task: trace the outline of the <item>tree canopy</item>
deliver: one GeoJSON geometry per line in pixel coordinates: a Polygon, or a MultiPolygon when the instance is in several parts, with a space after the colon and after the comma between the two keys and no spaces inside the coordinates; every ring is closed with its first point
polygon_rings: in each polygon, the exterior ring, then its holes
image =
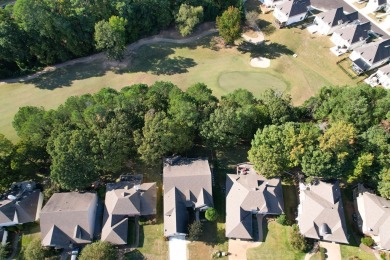
{"type": "Polygon", "coordinates": [[[224,11],[222,15],[217,17],[216,22],[218,30],[219,28],[219,33],[228,45],[229,44],[233,44],[235,40],[239,38],[241,33],[241,13],[239,9],[235,7],[231,6],[225,11],[224,11]]]}
{"type": "Polygon", "coordinates": [[[191,34],[196,25],[203,21],[203,7],[201,6],[193,6],[186,4],[182,4],[180,7],[178,12],[175,17],[175,20],[180,33],[182,36],[186,36],[191,34]]]}
{"type": "Polygon", "coordinates": [[[117,259],[116,251],[114,249],[110,243],[103,241],[99,241],[92,243],[85,246],[81,252],[80,256],[79,257],[80,260],[87,260],[91,259],[100,260],[113,260],[117,259]]]}

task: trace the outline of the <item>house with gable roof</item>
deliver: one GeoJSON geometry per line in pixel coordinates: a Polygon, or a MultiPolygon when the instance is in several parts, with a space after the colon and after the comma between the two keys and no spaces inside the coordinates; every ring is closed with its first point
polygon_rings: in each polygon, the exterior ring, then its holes
{"type": "Polygon", "coordinates": [[[284,207],[283,196],[281,182],[280,178],[267,179],[255,171],[253,164],[249,163],[237,164],[237,174],[228,174],[226,181],[226,237],[231,238],[247,240],[262,240],[263,234],[262,226],[263,218],[267,215],[279,215],[283,213],[284,207]]]}
{"type": "Polygon", "coordinates": [[[275,7],[273,14],[276,19],[276,21],[280,26],[281,27],[287,26],[304,20],[306,17],[310,8],[310,0],[285,0],[283,3],[275,7]]]}
{"type": "Polygon", "coordinates": [[[5,193],[0,196],[0,227],[10,226],[32,222],[37,221],[42,207],[43,200],[43,196],[42,192],[38,189],[37,190],[35,182],[26,181],[12,184],[11,188],[5,193]]]}
{"type": "Polygon", "coordinates": [[[365,82],[373,87],[380,85],[385,88],[388,89],[390,89],[390,64],[386,64],[388,65],[383,66],[378,69],[376,73],[372,74],[371,76],[364,80],[365,82]]]}
{"type": "Polygon", "coordinates": [[[84,192],[86,193],[72,192],[67,192],[63,193],[55,193],[52,196],[43,208],[40,214],[40,224],[42,244],[44,246],[59,248],[68,248],[77,245],[87,244],[92,242],[94,233],[97,205],[97,197],[96,193],[84,192]]]}
{"type": "Polygon", "coordinates": [[[212,184],[212,176],[209,164],[207,158],[185,158],[178,156],[174,157],[164,158],[163,163],[163,167],[164,211],[164,236],[169,237],[186,235],[189,222],[189,214],[194,213],[197,219],[200,212],[206,211],[209,207],[213,207],[212,184]]]}
{"type": "Polygon", "coordinates": [[[349,14],[345,14],[344,11],[343,7],[338,7],[340,8],[333,9],[316,15],[313,24],[317,25],[315,31],[323,35],[330,35],[337,30],[349,23],[357,23],[358,21],[358,12],[354,12],[349,14]]]}
{"type": "Polygon", "coordinates": [[[389,250],[390,252],[390,200],[384,198],[376,195],[368,190],[364,188],[363,184],[359,184],[357,188],[357,195],[355,199],[356,201],[358,220],[358,225],[361,232],[366,235],[372,237],[376,244],[376,249],[389,250]]]}
{"type": "Polygon", "coordinates": [[[381,66],[388,62],[390,59],[390,39],[385,39],[378,41],[369,43],[357,48],[350,54],[349,59],[352,60],[352,69],[359,75],[364,72],[366,72],[381,66]]]}
{"type": "Polygon", "coordinates": [[[300,203],[298,207],[298,213],[297,220],[300,232],[304,237],[326,241],[348,244],[346,223],[345,218],[340,189],[338,182],[330,183],[319,181],[315,183],[307,185],[300,183],[299,197],[300,203]]]}
{"type": "Polygon", "coordinates": [[[371,25],[370,21],[365,23],[357,24],[350,24],[335,31],[331,37],[331,41],[337,46],[331,48],[331,51],[338,56],[346,52],[357,48],[365,44],[369,37],[369,33],[371,30],[371,25]]]}
{"type": "Polygon", "coordinates": [[[112,244],[121,245],[127,244],[128,240],[128,232],[130,223],[129,218],[132,217],[147,216],[156,214],[156,204],[157,200],[156,195],[156,183],[142,183],[142,175],[129,175],[120,177],[126,179],[126,180],[115,183],[111,183],[107,184],[105,200],[105,206],[103,220],[103,227],[101,236],[101,240],[109,242],[112,244]]]}

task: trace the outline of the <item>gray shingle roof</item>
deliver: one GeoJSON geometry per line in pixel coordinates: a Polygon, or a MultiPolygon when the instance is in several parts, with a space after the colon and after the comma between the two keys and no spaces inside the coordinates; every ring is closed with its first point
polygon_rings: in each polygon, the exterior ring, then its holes
{"type": "Polygon", "coordinates": [[[6,194],[0,198],[0,226],[5,225],[10,222],[17,222],[17,224],[32,222],[36,221],[38,218],[38,213],[41,209],[43,200],[43,196],[40,190],[35,189],[35,182],[20,182],[12,185],[11,192],[6,194]]]}
{"type": "Polygon", "coordinates": [[[42,246],[54,246],[63,248],[68,247],[70,243],[77,244],[91,243],[93,236],[96,209],[97,205],[97,195],[94,193],[86,193],[68,192],[66,193],[55,193],[43,208],[40,214],[40,223],[42,242],[42,246]]]}
{"type": "Polygon", "coordinates": [[[307,189],[300,190],[300,203],[298,213],[298,223],[300,231],[305,237],[341,243],[348,243],[346,232],[346,225],[340,190],[338,182],[333,184],[320,181],[317,185],[311,185],[307,186],[307,189]]]}
{"type": "Polygon", "coordinates": [[[334,32],[338,34],[342,37],[342,38],[351,44],[353,44],[367,38],[368,37],[368,33],[371,29],[371,25],[370,21],[362,24],[354,24],[348,25],[339,29],[334,32]]]}
{"type": "Polygon", "coordinates": [[[345,23],[349,22],[349,21],[346,15],[344,14],[343,7],[338,7],[340,8],[330,10],[325,12],[323,12],[317,15],[316,16],[325,23],[332,27],[339,25],[341,23],[345,23]]]}
{"type": "Polygon", "coordinates": [[[380,240],[380,247],[390,250],[390,200],[380,197],[367,191],[359,193],[357,200],[358,210],[363,222],[363,226],[364,226],[369,230],[362,230],[364,234],[370,235],[374,235],[379,236],[380,240]]]}
{"type": "Polygon", "coordinates": [[[156,183],[144,183],[140,184],[128,181],[122,181],[122,182],[107,184],[104,215],[103,219],[102,240],[107,241],[113,244],[127,244],[128,217],[156,214],[156,183]]]}
{"type": "MultiPolygon", "coordinates": [[[[281,183],[280,178],[266,179],[261,175],[257,174],[253,167],[253,165],[249,163],[237,165],[243,172],[236,174],[228,174],[226,182],[226,237],[245,239],[253,239],[252,228],[252,212],[256,212],[259,214],[282,214],[284,207],[281,183]]],[[[262,232],[259,226],[259,232],[262,232]]]]}
{"type": "Polygon", "coordinates": [[[305,13],[307,13],[308,9],[308,8],[310,5],[310,0],[287,0],[282,3],[282,4],[275,7],[275,9],[277,9],[282,13],[284,13],[287,17],[291,17],[305,13]]]}
{"type": "Polygon", "coordinates": [[[368,44],[358,48],[355,51],[359,53],[364,59],[365,61],[370,63],[371,64],[377,63],[378,62],[389,58],[390,56],[390,39],[385,39],[376,42],[372,42],[368,44]]]}
{"type": "Polygon", "coordinates": [[[188,220],[187,207],[200,208],[204,206],[211,207],[213,206],[211,172],[208,161],[207,159],[195,158],[189,158],[173,157],[164,159],[163,179],[164,191],[164,235],[169,236],[178,233],[187,233],[186,228],[188,220]]]}

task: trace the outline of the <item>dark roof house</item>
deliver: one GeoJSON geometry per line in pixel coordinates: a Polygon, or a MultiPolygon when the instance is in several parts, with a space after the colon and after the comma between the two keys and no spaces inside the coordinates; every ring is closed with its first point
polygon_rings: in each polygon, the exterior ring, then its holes
{"type": "Polygon", "coordinates": [[[384,64],[389,61],[390,57],[390,39],[385,39],[378,41],[369,43],[358,48],[353,51],[349,57],[353,63],[352,69],[353,68],[355,72],[359,74],[363,72],[371,70],[384,64]]]}
{"type": "Polygon", "coordinates": [[[0,226],[9,226],[31,222],[33,222],[39,219],[39,214],[42,207],[43,199],[43,195],[40,190],[35,188],[36,184],[33,182],[25,181],[27,182],[22,182],[14,183],[8,191],[4,194],[0,196],[0,226]]]}
{"type": "Polygon", "coordinates": [[[93,239],[95,224],[97,204],[97,195],[94,193],[89,193],[67,192],[65,193],[55,193],[49,200],[43,208],[40,215],[40,222],[42,245],[60,248],[67,248],[72,245],[91,243],[93,239]]]}
{"type": "Polygon", "coordinates": [[[212,179],[210,167],[207,159],[195,158],[169,157],[164,159],[163,177],[164,197],[164,235],[167,237],[187,233],[188,217],[189,219],[188,209],[190,208],[196,211],[204,211],[208,208],[213,206],[212,187],[212,179]]]}
{"type": "Polygon", "coordinates": [[[144,216],[156,214],[156,183],[142,183],[142,175],[134,175],[135,178],[131,181],[122,181],[120,182],[107,184],[103,222],[103,226],[101,238],[103,241],[107,241],[113,244],[127,244],[128,238],[128,233],[129,217],[144,216]]]}
{"type": "Polygon", "coordinates": [[[300,195],[299,193],[300,204],[298,208],[298,215],[297,219],[299,228],[302,235],[308,238],[348,244],[346,224],[340,190],[338,182],[330,183],[319,181],[318,183],[311,185],[300,184],[300,195]]]}
{"type": "Polygon", "coordinates": [[[269,214],[274,215],[278,215],[283,213],[284,206],[281,182],[279,178],[266,179],[255,171],[251,163],[244,163],[237,166],[237,174],[228,174],[226,181],[226,237],[250,240],[256,239],[254,233],[262,235],[262,217],[269,214]],[[258,232],[254,232],[254,226],[258,226],[258,232]],[[254,225],[256,220],[259,225],[254,225]]]}

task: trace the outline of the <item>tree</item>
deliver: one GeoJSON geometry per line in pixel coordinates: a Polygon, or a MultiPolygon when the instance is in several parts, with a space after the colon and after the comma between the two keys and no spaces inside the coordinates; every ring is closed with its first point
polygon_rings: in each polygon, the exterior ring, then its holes
{"type": "Polygon", "coordinates": [[[261,130],[259,129],[255,135],[251,143],[251,148],[248,153],[248,157],[250,161],[254,164],[254,168],[261,174],[268,178],[279,176],[288,168],[289,162],[289,149],[285,146],[284,142],[285,138],[283,131],[283,126],[269,125],[271,126],[266,126],[261,130]]]}
{"type": "Polygon", "coordinates": [[[292,229],[290,232],[290,242],[292,247],[296,250],[303,252],[307,251],[308,247],[308,245],[306,239],[300,234],[298,226],[295,223],[292,227],[292,229]]]}
{"type": "Polygon", "coordinates": [[[215,208],[210,207],[210,208],[207,209],[205,213],[205,217],[207,220],[212,222],[217,220],[218,216],[218,214],[215,208]]]}
{"type": "Polygon", "coordinates": [[[12,160],[14,155],[15,149],[15,148],[11,141],[6,138],[3,134],[0,134],[0,195],[3,191],[7,190],[14,180],[16,179],[17,175],[13,170],[12,167],[12,160]]]}
{"type": "Polygon", "coordinates": [[[191,241],[195,241],[199,240],[200,237],[203,231],[203,225],[200,221],[196,221],[189,225],[189,230],[188,239],[191,241]]]}
{"type": "Polygon", "coordinates": [[[177,24],[179,31],[182,36],[186,36],[191,34],[196,25],[200,23],[203,19],[203,8],[204,7],[200,6],[195,7],[190,5],[184,4],[182,4],[179,9],[178,13],[176,15],[175,20],[177,24]]]}
{"type": "Polygon", "coordinates": [[[103,241],[98,241],[91,244],[86,245],[82,251],[81,252],[79,259],[82,260],[87,260],[91,259],[100,260],[113,260],[117,259],[117,256],[115,250],[110,243],[103,241]]]}
{"type": "Polygon", "coordinates": [[[226,11],[224,11],[222,15],[217,17],[216,22],[218,30],[219,28],[219,33],[228,45],[229,44],[233,44],[235,40],[239,38],[241,33],[241,13],[239,9],[235,7],[230,6],[226,11]]]}
{"type": "Polygon", "coordinates": [[[286,225],[287,223],[287,219],[285,214],[283,214],[279,215],[276,219],[276,222],[280,224],[281,225],[286,225]]]}
{"type": "Polygon", "coordinates": [[[361,243],[369,247],[373,246],[375,243],[375,241],[371,238],[373,237],[368,236],[366,237],[362,237],[361,239],[361,243]]]}
{"type": "Polygon", "coordinates": [[[41,239],[39,238],[34,238],[27,246],[23,254],[24,255],[24,259],[28,260],[45,259],[48,255],[48,250],[44,249],[41,245],[41,239]]]}
{"type": "Polygon", "coordinates": [[[379,176],[380,176],[380,182],[379,180],[378,190],[381,196],[386,198],[389,199],[390,199],[390,168],[384,168],[381,172],[379,176]]]}
{"type": "Polygon", "coordinates": [[[52,180],[60,185],[63,189],[72,190],[83,190],[99,177],[96,167],[97,163],[91,148],[91,144],[93,140],[90,133],[85,130],[76,130],[60,129],[49,138],[48,148],[48,152],[52,158],[51,175],[52,180]]]}
{"type": "Polygon", "coordinates": [[[95,28],[95,33],[94,38],[96,42],[96,47],[98,50],[102,50],[106,51],[106,54],[109,59],[119,60],[123,59],[125,49],[126,39],[126,31],[125,27],[127,23],[126,19],[116,16],[111,16],[108,22],[103,20],[96,23],[95,28]]]}
{"type": "Polygon", "coordinates": [[[200,118],[198,121],[198,126],[196,127],[200,128],[201,124],[208,120],[210,115],[216,108],[218,103],[218,99],[214,96],[212,94],[212,90],[208,88],[206,84],[200,83],[195,83],[197,84],[193,85],[187,89],[186,93],[193,99],[195,103],[197,108],[196,109],[199,113],[200,118]]]}
{"type": "Polygon", "coordinates": [[[259,14],[258,12],[254,11],[250,11],[245,14],[246,21],[249,27],[256,28],[257,28],[257,22],[259,14]]]}
{"type": "Polygon", "coordinates": [[[269,118],[272,124],[280,124],[295,120],[296,116],[295,111],[291,103],[291,97],[283,94],[272,89],[267,89],[263,94],[260,99],[266,110],[269,118]]]}
{"type": "Polygon", "coordinates": [[[8,253],[7,248],[7,244],[3,245],[4,244],[0,243],[0,259],[7,259],[7,255],[8,253]]]}
{"type": "Polygon", "coordinates": [[[240,123],[237,116],[234,108],[228,107],[220,107],[215,110],[210,116],[209,120],[202,125],[200,134],[202,138],[208,146],[213,147],[228,147],[237,144],[240,138],[240,129],[238,126],[240,123]]]}

